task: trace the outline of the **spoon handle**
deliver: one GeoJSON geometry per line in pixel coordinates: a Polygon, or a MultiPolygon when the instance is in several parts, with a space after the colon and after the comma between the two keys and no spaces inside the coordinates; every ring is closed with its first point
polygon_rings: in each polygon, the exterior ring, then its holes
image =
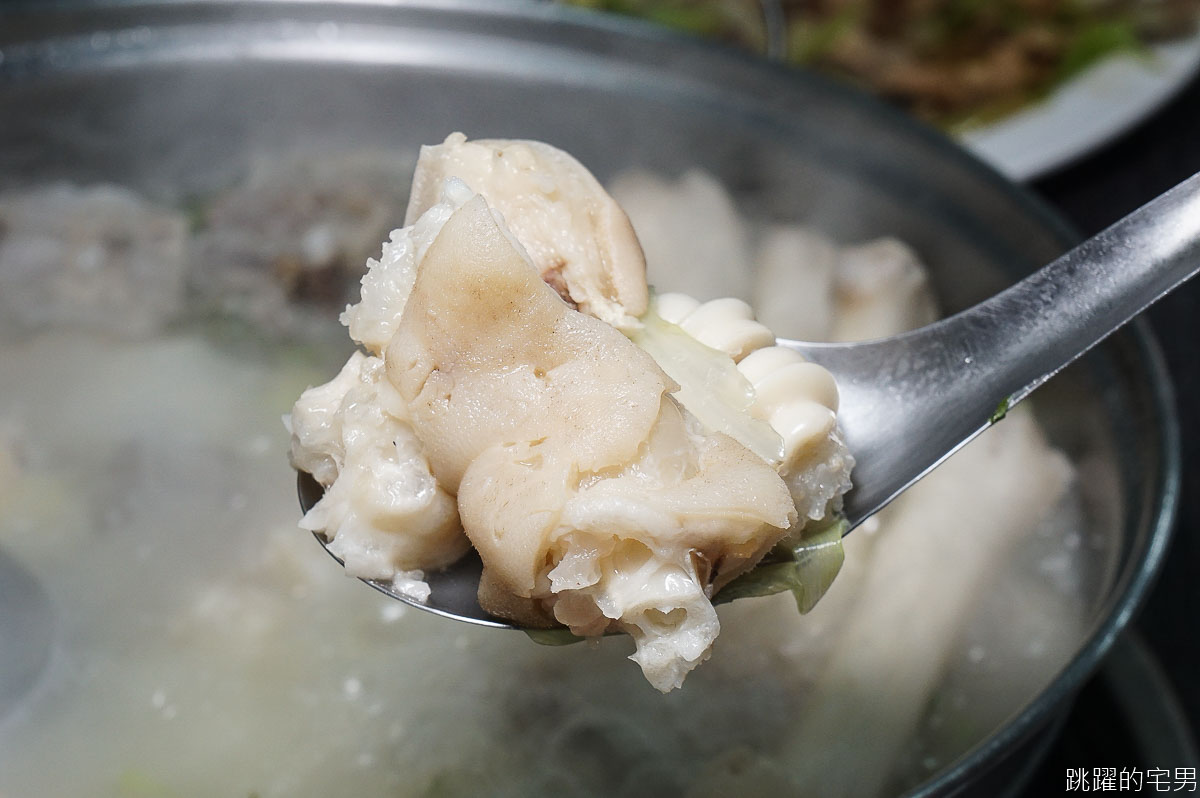
{"type": "Polygon", "coordinates": [[[1195,175],[1010,288],[946,322],[972,337],[993,361],[995,387],[1014,404],[1057,372],[1200,270],[1200,174],[1195,175]]]}
{"type": "Polygon", "coordinates": [[[1195,175],[1007,290],[959,314],[898,337],[860,344],[830,345],[784,342],[835,373],[841,395],[839,415],[847,444],[856,457],[855,488],[846,497],[845,511],[852,529],[975,436],[1012,405],[1200,269],[1200,175],[1195,175]]]}

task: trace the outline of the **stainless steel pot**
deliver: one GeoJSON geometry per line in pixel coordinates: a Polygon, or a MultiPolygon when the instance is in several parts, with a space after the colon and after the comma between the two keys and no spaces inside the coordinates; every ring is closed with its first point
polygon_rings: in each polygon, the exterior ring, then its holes
{"type": "MultiPolygon", "coordinates": [[[[808,75],[643,26],[548,5],[460,0],[449,2],[142,2],[5,9],[0,25],[0,189],[53,180],[117,182],[170,202],[224,185],[261,154],[341,147],[414,147],[461,128],[474,136],[538,138],[563,146],[604,179],[627,167],[645,167],[670,174],[697,164],[721,178],[748,213],[762,219],[807,219],[839,239],[854,240],[885,233],[899,236],[925,255],[946,308],[964,307],[1061,252],[1074,236],[1047,208],[946,139],[877,102],[808,75]]],[[[1008,723],[911,795],[998,795],[1019,785],[1075,693],[1132,617],[1164,554],[1178,491],[1179,463],[1173,399],[1158,351],[1145,325],[1137,324],[1113,338],[1038,395],[1053,439],[1076,459],[1089,458],[1120,487],[1115,493],[1085,487],[1087,523],[1120,541],[1095,574],[1089,637],[1068,667],[1027,707],[1015,707],[1008,723]]]]}

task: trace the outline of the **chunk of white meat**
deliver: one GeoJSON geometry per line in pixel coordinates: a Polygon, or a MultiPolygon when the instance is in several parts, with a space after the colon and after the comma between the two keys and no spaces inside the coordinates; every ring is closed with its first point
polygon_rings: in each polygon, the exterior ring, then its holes
{"type": "Polygon", "coordinates": [[[291,415],[293,465],[310,473],[327,488],[323,497],[305,514],[300,527],[322,534],[329,541],[329,550],[343,561],[348,575],[371,579],[392,580],[409,595],[418,600],[429,595],[420,571],[448,566],[468,550],[469,542],[462,533],[454,498],[438,485],[427,464],[421,446],[406,419],[407,407],[386,379],[382,359],[356,352],[333,381],[303,392],[291,415]]]}
{"type": "Polygon", "coordinates": [[[542,280],[536,267],[503,228],[482,198],[473,199],[453,214],[421,262],[399,326],[386,352],[388,375],[408,404],[411,421],[440,484],[457,495],[463,527],[485,563],[480,599],[487,609],[527,624],[545,625],[555,619],[588,636],[612,627],[629,630],[638,646],[637,658],[651,683],[663,691],[678,686],[685,674],[706,657],[719,628],[707,598],[715,587],[751,567],[795,521],[794,505],[782,480],[770,466],[725,434],[707,432],[667,394],[676,387],[652,359],[611,326],[572,309],[542,280]]]}
{"type": "Polygon", "coordinates": [[[778,225],[767,229],[757,250],[754,304],[758,318],[782,336],[803,341],[824,341],[829,336],[835,314],[835,303],[831,300],[839,258],[839,249],[829,238],[808,228],[794,225],[778,225]]]}
{"type": "Polygon", "coordinates": [[[910,247],[894,238],[885,238],[867,243],[848,247],[841,250],[834,282],[834,303],[837,310],[831,336],[831,340],[844,341],[870,340],[925,326],[938,318],[938,311],[926,270],[910,247]]]}
{"type": "Polygon", "coordinates": [[[786,761],[793,762],[805,794],[832,796],[876,795],[884,786],[894,760],[915,731],[966,617],[983,591],[990,589],[988,578],[1009,551],[1057,503],[1072,478],[1072,468],[1062,453],[1050,447],[1027,409],[1021,406],[900,497],[889,510],[887,530],[876,539],[868,568],[858,579],[858,597],[816,682],[813,696],[785,750],[786,761]],[[847,761],[832,761],[822,751],[831,723],[862,743],[847,761]]]}
{"type": "Polygon", "coordinates": [[[460,178],[502,215],[507,229],[519,240],[545,281],[580,310],[618,327],[631,325],[647,308],[644,254],[626,214],[589,171],[569,154],[542,142],[514,140],[467,140],[462,133],[453,133],[441,144],[421,147],[405,223],[411,225],[440,199],[443,182],[450,177],[460,178]]]}
{"type": "Polygon", "coordinates": [[[79,188],[62,183],[0,196],[0,329],[23,332],[58,326],[75,327],[128,337],[143,337],[158,331],[181,311],[184,292],[187,226],[182,214],[154,206],[126,188],[107,185],[79,188]]]}
{"type": "Polygon", "coordinates": [[[414,153],[356,150],[345,152],[306,152],[283,157],[265,156],[254,158],[247,177],[194,207],[191,214],[198,228],[188,243],[188,287],[193,301],[249,320],[271,332],[282,332],[290,337],[311,333],[310,302],[336,308],[348,301],[367,258],[379,252],[379,245],[404,212],[414,153]]]}
{"type": "Polygon", "coordinates": [[[405,227],[392,231],[388,242],[384,243],[380,259],[367,260],[367,271],[361,280],[360,302],[347,307],[340,319],[349,330],[351,338],[374,354],[381,355],[394,334],[414,282],[418,264],[451,214],[474,195],[462,181],[449,179],[443,183],[441,196],[421,216],[405,227]]]}
{"type": "Polygon", "coordinates": [[[849,341],[877,339],[923,326],[937,319],[938,311],[925,268],[911,248],[894,238],[883,238],[842,248],[817,232],[796,225],[771,228],[758,251],[755,304],[759,318],[781,336],[806,341],[849,341]]]}
{"type": "Polygon", "coordinates": [[[726,297],[749,297],[751,285],[745,267],[750,261],[750,243],[747,229],[727,191],[715,177],[695,168],[672,180],[644,172],[630,171],[617,176],[610,186],[613,195],[629,215],[646,256],[649,282],[662,292],[682,291],[704,300],[726,297]]]}

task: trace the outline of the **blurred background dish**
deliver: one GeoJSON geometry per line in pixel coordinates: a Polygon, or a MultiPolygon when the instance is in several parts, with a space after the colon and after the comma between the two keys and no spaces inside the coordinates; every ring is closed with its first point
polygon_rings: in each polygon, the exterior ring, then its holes
{"type": "Polygon", "coordinates": [[[1194,0],[999,0],[990,3],[965,0],[690,0],[564,0],[574,5],[639,17],[680,30],[732,43],[790,64],[808,66],[872,92],[957,137],[967,147],[1013,180],[1027,180],[1043,175],[1091,151],[1142,120],[1179,91],[1200,65],[1200,4],[1194,0]]]}
{"type": "Polygon", "coordinates": [[[1187,37],[1150,45],[1144,54],[1116,53],[1059,86],[1045,98],[994,122],[958,132],[957,136],[964,145],[1010,178],[1023,181],[1042,177],[1085,156],[1148,118],[1181,91],[1196,74],[1200,62],[1200,35],[1193,34],[1187,37]]]}

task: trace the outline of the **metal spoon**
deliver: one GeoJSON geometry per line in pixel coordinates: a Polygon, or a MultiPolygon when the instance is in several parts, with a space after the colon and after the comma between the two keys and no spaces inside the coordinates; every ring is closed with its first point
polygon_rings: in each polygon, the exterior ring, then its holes
{"type": "Polygon", "coordinates": [[[1005,291],[965,311],[910,333],[873,342],[846,344],[783,343],[825,367],[836,377],[840,398],[838,421],[857,464],[852,475],[855,486],[845,497],[844,510],[852,530],[1001,417],[1005,412],[1073,361],[1200,270],[1200,177],[1198,173],[1005,291]]]}
{"type": "MultiPolygon", "coordinates": [[[[831,344],[778,340],[832,371],[841,394],[838,421],[857,464],[852,475],[855,487],[845,496],[844,512],[852,530],[997,420],[1057,372],[1200,270],[1200,173],[1187,180],[1008,289],[966,311],[910,333],[867,343],[831,344]]],[[[482,564],[473,552],[448,569],[426,575],[432,592],[427,604],[418,604],[395,592],[387,582],[363,580],[383,593],[440,615],[487,626],[512,627],[481,610],[475,597],[482,564]]],[[[300,498],[305,511],[320,499],[322,488],[306,474],[300,474],[300,498]]]]}

